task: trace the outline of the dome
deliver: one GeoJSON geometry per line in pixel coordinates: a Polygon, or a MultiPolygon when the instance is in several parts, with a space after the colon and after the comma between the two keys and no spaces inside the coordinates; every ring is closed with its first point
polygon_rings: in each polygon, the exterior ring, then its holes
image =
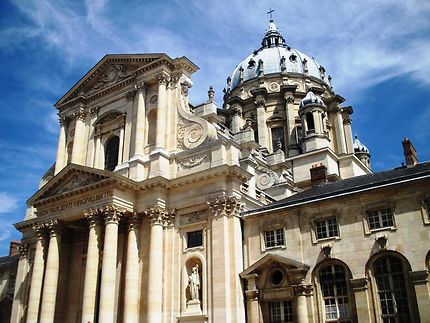
{"type": "Polygon", "coordinates": [[[312,104],[316,104],[324,106],[324,104],[321,98],[316,95],[311,91],[309,91],[305,97],[305,98],[302,99],[300,103],[300,108],[302,108],[307,105],[312,104]]]}
{"type": "Polygon", "coordinates": [[[369,149],[358,140],[358,139],[356,135],[353,144],[353,148],[355,153],[358,153],[363,152],[369,154],[369,149]]]}
{"type": "Polygon", "coordinates": [[[308,75],[329,84],[329,77],[326,76],[324,67],[316,62],[313,58],[303,53],[296,49],[287,46],[283,37],[272,19],[262,41],[262,47],[250,55],[239,64],[235,69],[229,82],[232,89],[238,86],[242,80],[244,82],[257,77],[262,74],[267,75],[277,73],[296,73],[308,75]]]}

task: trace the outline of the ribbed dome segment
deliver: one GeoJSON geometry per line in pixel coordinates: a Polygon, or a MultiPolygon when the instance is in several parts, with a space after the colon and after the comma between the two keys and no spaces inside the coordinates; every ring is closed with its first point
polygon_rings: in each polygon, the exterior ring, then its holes
{"type": "Polygon", "coordinates": [[[305,97],[305,98],[302,99],[300,103],[300,108],[302,108],[306,106],[306,105],[315,104],[321,105],[324,106],[324,104],[321,98],[316,95],[311,91],[309,91],[305,97]]]}
{"type": "Polygon", "coordinates": [[[271,20],[262,41],[262,47],[251,54],[239,64],[238,64],[229,80],[229,89],[231,90],[238,86],[241,82],[245,82],[262,75],[266,75],[278,73],[294,73],[307,75],[321,80],[330,85],[330,81],[326,74],[324,67],[319,64],[311,57],[294,48],[287,46],[285,40],[273,21],[271,20]]]}
{"type": "Polygon", "coordinates": [[[353,144],[354,151],[355,153],[360,152],[368,153],[369,154],[370,152],[368,148],[358,140],[358,139],[356,135],[353,144]]]}

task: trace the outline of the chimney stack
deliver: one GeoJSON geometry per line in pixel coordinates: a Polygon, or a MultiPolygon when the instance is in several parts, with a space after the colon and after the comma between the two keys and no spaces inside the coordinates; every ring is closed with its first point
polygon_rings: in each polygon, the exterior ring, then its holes
{"type": "Polygon", "coordinates": [[[321,163],[319,165],[315,164],[311,166],[313,167],[310,169],[311,181],[312,187],[313,187],[321,183],[325,183],[328,181],[327,178],[327,167],[321,163]]]}
{"type": "Polygon", "coordinates": [[[20,248],[21,242],[20,240],[14,240],[10,242],[9,256],[13,256],[17,254],[18,254],[19,250],[18,251],[19,246],[20,248]]]}
{"type": "Polygon", "coordinates": [[[413,145],[409,139],[405,137],[402,143],[405,159],[407,167],[410,167],[415,165],[418,163],[418,159],[416,151],[413,145]]]}

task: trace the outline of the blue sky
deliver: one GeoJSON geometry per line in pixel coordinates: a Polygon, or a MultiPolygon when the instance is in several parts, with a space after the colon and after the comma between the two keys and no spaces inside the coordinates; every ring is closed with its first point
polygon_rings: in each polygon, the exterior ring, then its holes
{"type": "Polygon", "coordinates": [[[24,218],[27,199],[37,190],[40,178],[55,160],[59,126],[53,104],[107,53],[133,53],[164,52],[173,57],[186,56],[199,66],[201,70],[193,76],[194,86],[190,92],[190,103],[197,104],[206,100],[209,85],[215,86],[217,102],[221,104],[222,91],[227,77],[240,62],[259,46],[268,22],[267,12],[269,8],[275,9],[274,18],[288,44],[314,57],[332,76],[335,91],[346,99],[345,105],[353,105],[353,129],[363,143],[371,149],[373,169],[378,171],[399,166],[403,159],[401,141],[406,135],[414,143],[421,161],[430,160],[430,0],[368,0],[236,1],[229,0],[211,1],[196,0],[178,1],[49,0],[2,0],[0,4],[0,106],[1,110],[0,129],[0,255],[7,254],[9,240],[19,238],[19,233],[11,226],[24,218]]]}

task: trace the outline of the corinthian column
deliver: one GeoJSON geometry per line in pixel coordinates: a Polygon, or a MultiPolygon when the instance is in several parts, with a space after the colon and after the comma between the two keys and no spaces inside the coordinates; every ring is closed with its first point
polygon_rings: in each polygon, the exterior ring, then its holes
{"type": "Polygon", "coordinates": [[[86,115],[83,108],[83,104],[74,114],[76,118],[75,134],[73,144],[72,157],[71,162],[77,164],[84,164],[84,153],[85,123],[84,125],[86,115]]]}
{"type": "Polygon", "coordinates": [[[44,281],[43,293],[41,307],[40,323],[52,323],[54,320],[57,291],[59,272],[59,249],[60,245],[59,228],[58,221],[54,220],[47,224],[50,235],[48,251],[44,281]]]}
{"type": "Polygon", "coordinates": [[[145,85],[142,81],[135,86],[136,92],[136,129],[135,136],[134,155],[143,155],[144,153],[145,138],[144,134],[145,128],[145,112],[145,85]]]}
{"type": "Polygon", "coordinates": [[[293,287],[296,297],[296,309],[297,317],[296,322],[301,323],[308,323],[308,315],[306,297],[311,294],[310,293],[310,286],[307,286],[303,284],[298,284],[300,285],[294,285],[293,287]]]}
{"type": "Polygon", "coordinates": [[[165,148],[166,144],[165,142],[166,132],[166,120],[167,98],[167,94],[166,87],[169,80],[168,76],[164,74],[158,74],[157,78],[159,86],[158,87],[158,98],[157,111],[156,134],[156,148],[165,148]]]}
{"type": "Polygon", "coordinates": [[[26,303],[27,289],[28,283],[25,278],[27,275],[29,267],[28,259],[29,247],[26,242],[22,241],[20,246],[18,248],[20,255],[16,277],[15,290],[12,307],[10,322],[15,323],[22,322],[22,319],[24,311],[24,304],[26,303]]]}
{"type": "Polygon", "coordinates": [[[87,218],[89,226],[88,245],[86,263],[83,298],[82,315],[82,323],[94,322],[95,318],[95,314],[96,296],[98,276],[99,258],[99,250],[101,230],[101,226],[100,219],[96,211],[91,211],[87,213],[87,218]]]}
{"type": "Polygon", "coordinates": [[[165,225],[166,215],[166,211],[160,207],[155,207],[150,209],[146,213],[149,218],[151,227],[150,230],[149,267],[148,278],[148,317],[147,322],[156,323],[162,322],[162,277],[163,259],[163,226],[165,225]]]}
{"type": "Polygon", "coordinates": [[[124,315],[123,321],[129,323],[138,322],[139,290],[139,286],[137,283],[139,279],[139,263],[138,240],[138,234],[140,219],[137,215],[135,215],[128,219],[127,256],[126,262],[125,285],[124,315]]]}
{"type": "Polygon", "coordinates": [[[43,225],[38,224],[32,227],[37,236],[36,244],[36,248],[34,257],[33,266],[30,289],[29,302],[28,300],[27,318],[26,323],[37,323],[38,321],[40,301],[42,287],[44,267],[43,250],[43,225]]]}
{"type": "Polygon", "coordinates": [[[100,288],[99,322],[107,323],[116,321],[114,317],[115,297],[116,275],[117,250],[118,246],[118,226],[121,213],[115,207],[107,207],[104,213],[105,219],[105,231],[102,266],[102,274],[100,288]]]}
{"type": "Polygon", "coordinates": [[[57,156],[55,166],[55,175],[59,173],[64,167],[65,163],[66,142],[66,120],[63,116],[59,118],[60,128],[60,132],[58,145],[57,152],[57,156]]]}

